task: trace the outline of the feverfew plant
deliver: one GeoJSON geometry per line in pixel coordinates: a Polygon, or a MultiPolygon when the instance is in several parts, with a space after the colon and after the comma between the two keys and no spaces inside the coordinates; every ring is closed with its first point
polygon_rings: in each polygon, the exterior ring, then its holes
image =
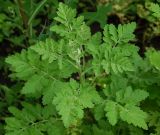
{"type": "Polygon", "coordinates": [[[73,9],[60,2],[57,13],[57,17],[53,18],[57,21],[57,24],[52,26],[50,30],[56,35],[56,39],[48,38],[44,41],[41,41],[25,50],[8,57],[6,61],[10,66],[12,73],[11,78],[25,83],[20,93],[27,99],[22,104],[22,110],[12,106],[8,109],[14,116],[6,118],[6,135],[80,135],[140,135],[144,135],[146,130],[153,128],[153,134],[160,134],[159,121],[153,120],[152,117],[160,118],[160,113],[156,109],[160,105],[158,93],[158,88],[160,88],[160,67],[159,63],[160,57],[160,53],[150,48],[146,53],[145,59],[138,54],[139,48],[132,43],[135,39],[134,31],[136,27],[136,23],[132,22],[127,24],[115,26],[111,24],[107,24],[104,28],[103,34],[98,32],[92,36],[89,27],[85,24],[83,16],[76,16],[76,10],[73,9]],[[152,106],[152,101],[156,103],[152,106]],[[38,100],[42,102],[34,102],[38,100]]]}

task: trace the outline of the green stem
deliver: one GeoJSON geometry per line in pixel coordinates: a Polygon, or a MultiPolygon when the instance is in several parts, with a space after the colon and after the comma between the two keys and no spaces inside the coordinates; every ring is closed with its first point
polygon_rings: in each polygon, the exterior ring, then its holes
{"type": "MultiPolygon", "coordinates": [[[[33,27],[32,27],[32,23],[29,25],[29,30],[28,30],[29,31],[29,36],[30,36],[30,38],[32,37],[33,34],[33,27]]],[[[30,0],[30,7],[31,7],[31,12],[33,10],[33,1],[32,0],[30,0]]],[[[27,22],[28,23],[28,22],[27,22]]],[[[28,25],[28,24],[27,25],[28,25]]]]}
{"type": "MultiPolygon", "coordinates": [[[[80,70],[79,73],[81,85],[84,81],[85,83],[85,73],[83,72],[85,67],[85,60],[84,56],[83,56],[82,61],[82,65],[80,62],[79,67],[80,70]]],[[[81,54],[84,55],[84,54],[83,46],[80,47],[81,54]]]]}
{"type": "Polygon", "coordinates": [[[29,19],[28,24],[29,25],[30,25],[37,14],[40,9],[47,1],[48,0],[43,0],[34,11],[29,19]]]}
{"type": "Polygon", "coordinates": [[[28,28],[28,23],[27,25],[28,21],[28,18],[24,10],[24,6],[23,5],[22,0],[16,0],[16,1],[18,5],[19,11],[22,18],[23,24],[26,29],[28,28]]]}
{"type": "Polygon", "coordinates": [[[79,67],[79,71],[80,83],[82,84],[84,80],[83,77],[81,65],[79,67]]]}

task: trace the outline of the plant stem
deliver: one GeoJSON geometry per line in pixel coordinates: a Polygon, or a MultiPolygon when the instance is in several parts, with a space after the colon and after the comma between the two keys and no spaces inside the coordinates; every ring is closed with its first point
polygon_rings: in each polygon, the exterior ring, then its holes
{"type": "Polygon", "coordinates": [[[23,5],[22,0],[16,0],[18,4],[20,14],[22,18],[23,24],[26,29],[28,28],[28,18],[24,10],[24,6],[23,5]]]}
{"type": "Polygon", "coordinates": [[[28,24],[29,26],[33,20],[40,9],[47,1],[48,0],[43,0],[34,11],[29,19],[28,24]]]}
{"type": "MultiPolygon", "coordinates": [[[[79,73],[81,85],[84,81],[85,83],[85,73],[83,72],[85,67],[85,60],[84,56],[83,56],[82,60],[82,64],[81,65],[81,61],[79,65],[80,70],[79,73]]],[[[83,46],[80,47],[81,54],[84,55],[84,53],[83,46]]]]}

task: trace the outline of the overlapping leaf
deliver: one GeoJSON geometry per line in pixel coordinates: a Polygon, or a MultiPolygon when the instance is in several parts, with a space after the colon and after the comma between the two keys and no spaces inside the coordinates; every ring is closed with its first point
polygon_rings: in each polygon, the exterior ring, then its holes
{"type": "Polygon", "coordinates": [[[138,106],[137,104],[148,97],[148,93],[144,91],[140,90],[131,91],[133,90],[129,87],[126,87],[128,88],[124,91],[122,90],[117,92],[116,95],[116,101],[112,101],[108,100],[106,103],[105,111],[107,112],[106,115],[109,121],[112,125],[115,125],[117,123],[118,119],[120,119],[127,122],[128,124],[132,124],[135,126],[137,126],[144,129],[148,129],[146,122],[148,116],[146,112],[142,111],[138,106]]]}
{"type": "Polygon", "coordinates": [[[20,53],[18,53],[14,55],[10,56],[6,59],[6,62],[11,65],[11,70],[16,73],[14,75],[19,78],[22,79],[26,79],[34,74],[35,74],[35,73],[39,67],[40,63],[39,58],[40,58],[37,54],[30,50],[26,51],[24,50],[20,53]]]}
{"type": "Polygon", "coordinates": [[[50,106],[43,108],[39,105],[38,104],[35,106],[32,105],[27,103],[23,103],[24,108],[21,110],[18,109],[14,107],[10,107],[9,110],[14,116],[15,117],[9,117],[5,119],[7,125],[5,128],[7,132],[6,131],[6,135],[44,135],[44,131],[48,133],[48,135],[52,135],[53,134],[51,129],[54,129],[54,135],[62,135],[64,132],[64,128],[62,123],[60,122],[56,122],[56,124],[53,122],[57,120],[53,117],[53,115],[55,111],[53,106],[50,106]],[[57,126],[58,125],[60,126],[57,126]],[[49,127],[51,128],[48,128],[49,127]]]}
{"type": "Polygon", "coordinates": [[[135,37],[135,35],[133,33],[136,27],[136,23],[132,22],[133,23],[130,23],[122,25],[118,25],[118,28],[116,28],[113,24],[109,24],[105,26],[104,30],[103,34],[104,32],[104,36],[103,40],[109,45],[115,46],[119,44],[122,45],[128,43],[129,41],[134,39],[135,37]]]}
{"type": "Polygon", "coordinates": [[[69,126],[77,124],[77,122],[83,118],[84,114],[83,108],[92,108],[94,107],[94,103],[96,103],[100,102],[101,99],[96,91],[90,87],[80,87],[78,83],[74,81],[71,80],[71,82],[67,84],[66,83],[65,89],[64,89],[61,91],[56,93],[56,97],[54,98],[53,102],[56,106],[56,107],[59,112],[59,113],[62,117],[62,119],[64,123],[65,127],[69,127],[69,126]]]}
{"type": "Polygon", "coordinates": [[[105,49],[106,49],[105,52],[105,58],[102,62],[102,65],[106,72],[108,73],[112,72],[118,74],[116,73],[121,73],[125,71],[134,71],[134,69],[133,65],[130,60],[130,53],[129,55],[124,52],[124,51],[117,47],[116,48],[112,48],[112,47],[108,45],[105,49]]]}

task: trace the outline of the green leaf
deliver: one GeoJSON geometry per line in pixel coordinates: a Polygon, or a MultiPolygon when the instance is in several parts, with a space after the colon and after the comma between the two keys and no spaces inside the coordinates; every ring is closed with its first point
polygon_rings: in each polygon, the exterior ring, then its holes
{"type": "Polygon", "coordinates": [[[90,29],[86,24],[82,24],[78,30],[77,28],[77,35],[76,33],[78,41],[80,44],[89,39],[90,39],[91,35],[90,29]]]}
{"type": "Polygon", "coordinates": [[[154,52],[150,53],[149,58],[151,63],[156,69],[160,70],[160,61],[159,63],[160,59],[160,51],[152,51],[154,52]]]}
{"type": "MultiPolygon", "coordinates": [[[[124,90],[123,86],[121,91],[118,88],[115,90],[116,87],[111,86],[111,92],[113,88],[114,91],[118,90],[116,93],[116,97],[115,101],[109,100],[106,101],[105,108],[106,116],[111,124],[114,125],[118,122],[118,119],[120,119],[124,121],[128,122],[128,124],[132,124],[135,126],[137,126],[144,129],[147,129],[147,126],[146,121],[148,116],[146,112],[142,111],[138,106],[141,101],[145,99],[149,96],[148,92],[141,90],[135,90],[133,91],[131,87],[128,87],[124,90]]],[[[115,95],[110,95],[110,99],[113,96],[115,95]]]]}
{"type": "Polygon", "coordinates": [[[39,56],[32,51],[30,50],[26,51],[24,50],[19,54],[19,53],[14,54],[16,55],[8,56],[10,57],[6,58],[6,62],[11,65],[11,70],[15,72],[16,73],[12,74],[21,79],[25,79],[24,80],[29,78],[31,76],[36,72],[36,67],[40,66],[39,65],[39,56]]]}
{"type": "MultiPolygon", "coordinates": [[[[49,118],[57,115],[57,112],[55,106],[52,104],[48,104],[50,105],[46,105],[42,110],[41,108],[41,117],[42,115],[44,119],[51,119],[49,118]]],[[[37,110],[38,110],[38,109],[37,108],[37,110]]],[[[53,122],[54,122],[54,121],[53,120],[53,122]]],[[[62,123],[62,122],[61,121],[61,123],[62,123]]]]}
{"type": "Polygon", "coordinates": [[[62,122],[57,122],[57,120],[52,116],[55,115],[55,109],[52,105],[43,108],[41,105],[37,104],[38,105],[33,105],[26,102],[24,102],[23,104],[22,102],[23,108],[24,109],[20,110],[14,107],[10,107],[9,110],[14,116],[12,117],[7,117],[5,120],[6,124],[5,128],[6,132],[6,135],[43,135],[44,132],[52,133],[50,132],[54,130],[49,130],[51,129],[55,129],[55,132],[53,132],[57,135],[59,135],[64,132],[64,130],[62,122]],[[55,124],[56,123],[58,124],[55,124]]]}
{"type": "Polygon", "coordinates": [[[53,61],[58,59],[58,43],[51,39],[46,39],[46,41],[44,42],[39,41],[41,42],[39,42],[35,45],[30,48],[32,49],[40,55],[42,55],[42,60],[44,60],[48,59],[49,63],[53,62],[53,61]]]}
{"type": "Polygon", "coordinates": [[[48,84],[48,82],[43,76],[36,75],[32,76],[25,84],[24,87],[23,87],[21,92],[24,94],[28,94],[35,93],[42,90],[43,89],[45,84],[48,84]]]}
{"type": "Polygon", "coordinates": [[[149,122],[149,127],[154,127],[154,133],[156,133],[151,135],[156,135],[160,134],[160,122],[159,124],[160,113],[158,111],[152,112],[154,111],[150,111],[149,122]]]}
{"type": "Polygon", "coordinates": [[[74,91],[76,92],[77,90],[76,89],[72,89],[72,87],[68,84],[66,82],[64,89],[61,91],[57,92],[55,97],[53,101],[53,104],[56,105],[56,109],[57,109],[59,113],[62,117],[63,122],[65,127],[70,127],[68,126],[73,125],[77,123],[78,119],[82,119],[83,117],[83,110],[81,109],[84,109],[80,106],[79,105],[77,97],[74,95],[74,91]]]}
{"type": "Polygon", "coordinates": [[[98,104],[98,105],[94,107],[94,116],[97,121],[98,121],[104,117],[105,116],[104,113],[104,105],[102,104],[98,104]]]}
{"type": "Polygon", "coordinates": [[[102,36],[100,32],[98,32],[92,36],[89,41],[87,45],[86,44],[86,49],[88,49],[88,50],[93,56],[98,55],[101,42],[101,36],[102,36]]]}
{"type": "Polygon", "coordinates": [[[76,15],[76,10],[72,9],[66,5],[62,3],[60,3],[58,9],[57,15],[59,16],[55,17],[55,20],[63,24],[68,27],[70,26],[70,22],[72,22],[76,15]]]}
{"type": "Polygon", "coordinates": [[[78,84],[76,81],[72,81],[69,83],[67,83],[62,91],[56,93],[56,97],[54,98],[53,103],[56,107],[56,108],[61,116],[64,123],[65,127],[69,127],[69,126],[77,124],[77,122],[83,118],[84,114],[83,108],[92,108],[94,107],[94,103],[99,103],[101,99],[96,91],[90,87],[86,87],[89,85],[86,85],[78,87],[77,88],[78,84]]]}
{"type": "Polygon", "coordinates": [[[65,135],[65,129],[62,122],[58,121],[55,122],[57,123],[55,123],[51,121],[49,122],[48,122],[46,126],[47,126],[47,131],[48,135],[65,135]]]}
{"type": "Polygon", "coordinates": [[[18,130],[22,128],[22,124],[21,121],[16,119],[17,118],[11,117],[10,118],[6,118],[5,121],[7,125],[6,128],[6,130],[18,130]]]}
{"type": "Polygon", "coordinates": [[[105,5],[97,6],[97,11],[95,12],[86,12],[82,14],[85,18],[87,21],[88,19],[88,23],[91,23],[96,22],[100,23],[101,28],[103,28],[105,26],[107,19],[107,15],[110,11],[111,13],[112,8],[111,4],[107,4],[109,5],[105,5]]]}
{"type": "MultiPolygon", "coordinates": [[[[113,46],[117,44],[111,39],[111,35],[109,30],[111,26],[112,27],[114,25],[105,25],[103,34],[104,34],[103,40],[104,40],[107,45],[110,45],[113,46]]],[[[112,36],[114,36],[113,34],[112,36]]]]}
{"type": "Polygon", "coordinates": [[[56,60],[58,60],[58,64],[60,69],[62,69],[62,62],[64,55],[65,57],[65,53],[64,49],[65,51],[64,41],[62,40],[59,42],[55,42],[54,40],[50,39],[46,39],[46,41],[44,42],[40,42],[30,48],[32,49],[40,55],[42,56],[42,60],[46,60],[47,59],[49,63],[51,63],[56,60]]]}
{"type": "Polygon", "coordinates": [[[153,11],[153,16],[154,16],[160,19],[160,6],[157,2],[156,4],[151,2],[150,4],[149,2],[149,6],[148,8],[152,13],[153,11]]]}
{"type": "Polygon", "coordinates": [[[70,32],[69,34],[68,28],[64,27],[66,26],[60,25],[53,25],[52,27],[51,25],[50,31],[52,31],[58,34],[62,37],[66,37],[65,36],[69,38],[70,36],[71,38],[70,32]]]}
{"type": "Polygon", "coordinates": [[[134,40],[135,39],[135,35],[133,33],[136,27],[136,23],[134,22],[132,22],[127,24],[121,25],[122,24],[118,25],[117,33],[118,32],[119,41],[117,41],[121,44],[129,42],[130,40],[134,40]]]}
{"type": "Polygon", "coordinates": [[[118,121],[119,114],[118,111],[117,103],[110,100],[108,100],[105,105],[105,110],[107,113],[106,112],[106,117],[107,117],[110,123],[110,124],[114,126],[118,121]]]}
{"type": "Polygon", "coordinates": [[[23,112],[24,110],[25,114],[28,114],[32,116],[33,117],[35,118],[33,119],[41,119],[42,117],[42,109],[43,109],[39,104],[33,105],[29,103],[25,102],[23,102],[22,105],[24,107],[23,112]]]}
{"type": "Polygon", "coordinates": [[[116,73],[114,74],[123,73],[125,71],[134,71],[134,68],[132,63],[131,62],[129,57],[127,55],[129,54],[124,54],[126,53],[122,51],[125,51],[120,48],[116,47],[117,48],[112,48],[112,47],[108,45],[108,46],[105,47],[105,59],[101,61],[103,62],[101,63],[103,67],[107,74],[108,73],[116,73]]]}
{"type": "Polygon", "coordinates": [[[130,23],[122,25],[120,24],[116,30],[116,27],[114,26],[115,25],[109,24],[104,27],[104,36],[103,40],[104,40],[106,44],[110,45],[115,46],[118,44],[119,45],[123,45],[127,43],[135,38],[135,35],[133,33],[136,27],[136,23],[132,22],[133,23],[130,23]]]}
{"type": "Polygon", "coordinates": [[[53,100],[56,95],[56,93],[62,91],[67,87],[66,83],[64,83],[60,81],[51,81],[48,86],[49,87],[46,87],[44,92],[43,93],[43,100],[42,98],[43,102],[44,105],[51,104],[53,100]]]}
{"type": "Polygon", "coordinates": [[[146,123],[147,115],[148,117],[147,113],[143,112],[139,107],[129,105],[125,105],[125,107],[121,107],[120,110],[120,116],[122,120],[128,122],[126,123],[133,124],[134,126],[138,126],[139,127],[147,130],[148,128],[146,123]]]}
{"type": "Polygon", "coordinates": [[[125,103],[134,105],[138,105],[141,101],[145,100],[149,95],[149,93],[143,90],[141,90],[137,89],[133,91],[131,87],[127,87],[125,91],[123,90],[117,92],[116,94],[117,98],[116,100],[121,103],[125,103]]]}
{"type": "Polygon", "coordinates": [[[95,106],[93,105],[101,102],[101,98],[95,88],[90,86],[91,85],[85,84],[80,87],[79,95],[78,99],[79,97],[79,101],[83,106],[85,108],[92,108],[95,106]]]}
{"type": "Polygon", "coordinates": [[[117,42],[119,39],[118,40],[119,37],[118,36],[116,27],[112,24],[111,24],[109,25],[108,26],[108,30],[111,36],[110,38],[117,44],[117,42]]]}

